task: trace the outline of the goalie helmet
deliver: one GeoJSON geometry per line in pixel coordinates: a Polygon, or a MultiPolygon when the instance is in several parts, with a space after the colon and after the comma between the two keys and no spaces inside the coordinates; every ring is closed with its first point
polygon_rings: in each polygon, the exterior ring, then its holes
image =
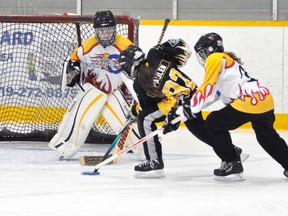
{"type": "Polygon", "coordinates": [[[93,26],[95,30],[95,34],[98,41],[104,48],[111,45],[115,42],[116,34],[116,20],[113,14],[110,10],[106,10],[108,11],[97,11],[93,19],[93,26]]]}
{"type": "Polygon", "coordinates": [[[201,66],[202,65],[204,67],[206,59],[209,55],[215,52],[224,52],[223,41],[221,37],[221,36],[216,33],[207,33],[209,34],[202,35],[195,45],[194,48],[195,49],[197,58],[201,66]]]}
{"type": "Polygon", "coordinates": [[[135,67],[139,66],[141,63],[145,61],[145,55],[141,48],[138,47],[134,45],[129,47],[120,53],[118,60],[118,62],[121,67],[123,73],[129,78],[134,80],[135,78],[135,76],[133,74],[135,67]]]}
{"type": "Polygon", "coordinates": [[[189,46],[184,40],[180,39],[170,39],[168,40],[162,44],[161,44],[159,48],[162,49],[165,54],[176,64],[178,68],[185,66],[192,53],[190,48],[189,46]]]}

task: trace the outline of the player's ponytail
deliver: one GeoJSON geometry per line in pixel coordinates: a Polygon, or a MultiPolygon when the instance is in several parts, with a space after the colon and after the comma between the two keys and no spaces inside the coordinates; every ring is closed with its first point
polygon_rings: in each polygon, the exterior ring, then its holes
{"type": "Polygon", "coordinates": [[[134,72],[134,75],[137,76],[141,86],[150,96],[161,99],[161,100],[166,98],[166,96],[158,89],[153,85],[153,77],[154,71],[149,68],[147,61],[145,61],[141,63],[134,72]]]}
{"type": "Polygon", "coordinates": [[[237,57],[235,53],[229,51],[225,51],[227,52],[223,52],[225,53],[234,60],[241,65],[245,64],[241,61],[241,58],[237,57]]]}

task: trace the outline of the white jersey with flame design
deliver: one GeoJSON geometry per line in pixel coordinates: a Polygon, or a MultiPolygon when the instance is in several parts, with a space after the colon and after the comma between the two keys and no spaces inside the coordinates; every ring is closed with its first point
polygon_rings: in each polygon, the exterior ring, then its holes
{"type": "Polygon", "coordinates": [[[221,98],[225,99],[226,104],[229,97],[231,104],[232,107],[241,112],[257,114],[266,112],[274,109],[274,104],[272,96],[268,88],[260,84],[258,80],[251,77],[245,69],[229,56],[225,53],[213,53],[206,59],[204,80],[202,84],[194,94],[191,101],[191,109],[193,113],[198,113],[217,99],[221,98]]]}
{"type": "Polygon", "coordinates": [[[71,55],[71,60],[81,62],[82,78],[83,83],[89,82],[104,93],[109,94],[120,87],[122,84],[122,79],[120,75],[121,70],[117,63],[120,52],[124,50],[133,44],[130,40],[120,35],[117,35],[114,44],[105,48],[99,44],[95,36],[93,36],[84,41],[81,47],[75,49],[71,55]]]}

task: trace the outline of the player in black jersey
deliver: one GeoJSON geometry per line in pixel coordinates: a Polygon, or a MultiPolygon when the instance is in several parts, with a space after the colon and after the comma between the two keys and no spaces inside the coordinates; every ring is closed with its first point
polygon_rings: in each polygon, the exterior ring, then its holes
{"type": "MultiPolygon", "coordinates": [[[[181,39],[171,39],[160,45],[158,45],[150,49],[145,60],[145,55],[139,47],[135,46],[130,47],[120,53],[118,61],[127,77],[134,80],[133,87],[138,97],[139,103],[132,108],[132,114],[137,116],[137,123],[140,135],[144,137],[157,129],[156,122],[162,122],[167,118],[174,118],[176,114],[176,110],[179,104],[183,100],[189,100],[197,87],[195,83],[183,72],[179,68],[183,67],[187,62],[191,55],[191,50],[187,43],[181,39]]],[[[164,177],[164,165],[162,155],[162,146],[157,135],[143,144],[147,161],[135,166],[135,177],[164,177]]],[[[201,112],[197,114],[200,117],[190,120],[184,122],[189,131],[202,141],[211,146],[205,124],[201,112]]],[[[167,125],[164,130],[164,134],[176,130],[180,124],[180,123],[167,125]]],[[[238,149],[239,156],[242,151],[239,147],[238,149]]]]}

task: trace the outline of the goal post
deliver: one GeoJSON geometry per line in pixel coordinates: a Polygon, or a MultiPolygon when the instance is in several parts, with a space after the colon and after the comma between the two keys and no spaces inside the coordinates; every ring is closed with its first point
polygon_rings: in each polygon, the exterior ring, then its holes
{"type": "MultiPolygon", "coordinates": [[[[80,46],[82,42],[94,34],[93,24],[92,22],[93,16],[67,15],[27,15],[23,16],[0,16],[0,44],[1,48],[0,53],[0,140],[24,140],[49,141],[54,135],[70,103],[78,91],[78,87],[66,88],[65,92],[61,92],[62,66],[64,60],[75,48],[80,46]]],[[[111,142],[115,136],[114,133],[101,114],[93,126],[88,138],[87,142],[95,142],[102,143],[111,142]]],[[[139,22],[131,17],[116,15],[117,25],[116,24],[117,32],[137,44],[138,44],[138,28],[139,22]]]]}

